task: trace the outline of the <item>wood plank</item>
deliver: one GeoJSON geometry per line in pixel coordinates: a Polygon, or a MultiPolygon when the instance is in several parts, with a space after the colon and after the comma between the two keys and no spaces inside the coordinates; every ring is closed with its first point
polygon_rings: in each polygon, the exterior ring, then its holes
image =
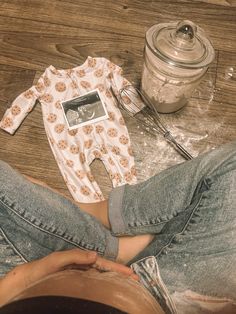
{"type": "MultiPolygon", "coordinates": [[[[145,32],[152,24],[187,19],[194,21],[207,32],[216,50],[216,58],[188,105],[179,112],[167,115],[161,115],[177,139],[195,156],[228,141],[235,139],[236,135],[236,86],[235,82],[236,46],[236,18],[236,4],[234,0],[165,0],[124,0],[120,1],[92,0],[69,0],[65,1],[47,0],[1,0],[0,5],[0,118],[15,97],[33,84],[50,63],[59,68],[69,68],[83,63],[88,55],[105,57],[123,67],[125,76],[138,87],[141,78],[145,32]]],[[[34,176],[70,196],[49,146],[43,125],[40,105],[37,104],[34,110],[26,118],[13,137],[0,129],[0,157],[25,174],[34,176]]],[[[160,171],[183,160],[167,142],[159,135],[155,137],[149,134],[138,125],[136,121],[125,115],[134,149],[139,182],[160,171]]],[[[106,197],[112,187],[104,166],[96,160],[91,166],[95,177],[106,197]]]]}
{"type": "MultiPolygon", "coordinates": [[[[24,0],[20,3],[16,0],[8,1],[4,0],[2,5],[6,12],[4,16],[15,19],[19,18],[27,21],[31,21],[33,16],[33,20],[41,23],[40,29],[41,33],[46,33],[48,28],[47,24],[54,24],[73,28],[90,30],[90,34],[95,30],[125,35],[128,33],[133,36],[139,36],[144,37],[146,31],[152,24],[183,19],[191,19],[197,24],[204,29],[211,39],[216,49],[224,48],[227,51],[234,51],[236,43],[236,33],[232,31],[235,21],[235,15],[236,9],[233,7],[213,5],[212,4],[187,1],[136,1],[126,0],[125,5],[118,1],[109,1],[109,5],[106,0],[100,1],[80,1],[78,2],[72,1],[61,2],[45,0],[47,1],[34,0],[29,7],[24,0]],[[38,11],[37,17],[33,12],[38,11]]],[[[14,29],[14,20],[11,25],[14,29]]],[[[80,36],[80,30],[77,35],[80,36]]]]}
{"type": "Polygon", "coordinates": [[[113,60],[115,62],[121,66],[130,63],[134,64],[133,60],[138,56],[141,60],[144,41],[140,39],[135,38],[131,40],[130,36],[126,36],[122,38],[118,35],[104,34],[96,33],[91,37],[83,37],[78,41],[78,37],[68,37],[56,35],[53,37],[45,35],[40,41],[34,34],[20,33],[6,35],[8,36],[3,35],[0,37],[2,40],[0,44],[1,54],[0,64],[17,64],[17,66],[31,69],[35,69],[43,71],[48,65],[53,64],[57,67],[64,68],[71,67],[83,63],[88,55],[97,56],[103,56],[113,60]]]}
{"type": "Polygon", "coordinates": [[[221,6],[227,6],[236,7],[236,1],[234,0],[201,0],[197,1],[199,0],[195,0],[193,1],[203,2],[211,4],[213,4],[221,6]]]}
{"type": "Polygon", "coordinates": [[[26,89],[31,86],[33,80],[35,75],[35,71],[22,68],[14,67],[16,66],[2,65],[1,63],[0,70],[0,100],[5,102],[6,103],[10,103],[16,96],[17,95],[26,89]]]}

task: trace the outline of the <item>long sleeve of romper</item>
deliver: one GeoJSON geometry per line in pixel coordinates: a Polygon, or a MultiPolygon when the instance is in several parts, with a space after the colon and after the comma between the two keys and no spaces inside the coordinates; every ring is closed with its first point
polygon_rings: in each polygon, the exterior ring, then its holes
{"type": "Polygon", "coordinates": [[[43,76],[41,76],[38,81],[36,85],[34,85],[24,92],[19,95],[13,102],[10,107],[6,111],[1,121],[0,122],[0,127],[7,132],[11,134],[14,134],[17,129],[20,125],[24,119],[33,108],[38,98],[43,95],[43,94],[45,87],[44,83],[43,76]]]}
{"type": "Polygon", "coordinates": [[[134,114],[138,112],[143,109],[144,105],[145,106],[139,95],[131,83],[123,76],[123,69],[113,63],[112,64],[111,62],[107,64],[111,71],[110,73],[111,85],[113,92],[116,96],[120,103],[121,101],[124,107],[132,114],[134,114]]]}

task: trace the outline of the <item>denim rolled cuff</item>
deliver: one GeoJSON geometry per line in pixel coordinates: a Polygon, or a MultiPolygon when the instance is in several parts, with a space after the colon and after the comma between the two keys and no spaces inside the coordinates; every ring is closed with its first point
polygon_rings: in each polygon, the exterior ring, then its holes
{"type": "Polygon", "coordinates": [[[106,237],[106,247],[104,253],[104,257],[111,260],[116,260],[118,253],[118,238],[115,237],[111,235],[112,234],[107,232],[106,237]]]}
{"type": "Polygon", "coordinates": [[[126,185],[122,185],[112,190],[110,193],[108,201],[108,211],[109,221],[111,226],[111,230],[112,234],[117,236],[120,235],[124,234],[126,232],[126,228],[122,215],[122,211],[123,199],[126,185]]]}

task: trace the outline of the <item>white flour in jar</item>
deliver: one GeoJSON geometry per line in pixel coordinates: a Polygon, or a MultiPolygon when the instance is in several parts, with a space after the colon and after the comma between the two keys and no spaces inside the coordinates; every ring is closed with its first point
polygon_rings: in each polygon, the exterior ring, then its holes
{"type": "Polygon", "coordinates": [[[151,52],[146,47],[146,58],[145,63],[143,69],[141,87],[142,92],[149,102],[154,106],[155,106],[158,112],[165,113],[173,112],[178,110],[184,106],[199,83],[203,74],[204,74],[206,69],[197,69],[193,72],[191,69],[191,77],[189,69],[179,69],[168,67],[168,75],[160,72],[163,71],[163,65],[161,61],[157,60],[152,60],[151,52]],[[155,62],[155,66],[151,65],[151,61],[155,62]]]}

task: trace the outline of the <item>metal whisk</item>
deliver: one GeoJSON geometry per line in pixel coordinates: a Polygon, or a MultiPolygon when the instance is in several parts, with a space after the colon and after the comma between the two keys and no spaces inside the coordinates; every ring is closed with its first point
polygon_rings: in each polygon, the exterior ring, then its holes
{"type": "Polygon", "coordinates": [[[131,85],[128,85],[119,90],[118,95],[112,88],[112,92],[117,101],[118,101],[118,105],[130,115],[140,122],[142,126],[144,126],[146,130],[152,134],[156,135],[156,133],[162,134],[166,141],[172,145],[178,153],[179,153],[187,160],[194,158],[183,146],[176,141],[172,134],[163,122],[159,114],[156,109],[151,103],[141,92],[140,90],[131,85]]]}

